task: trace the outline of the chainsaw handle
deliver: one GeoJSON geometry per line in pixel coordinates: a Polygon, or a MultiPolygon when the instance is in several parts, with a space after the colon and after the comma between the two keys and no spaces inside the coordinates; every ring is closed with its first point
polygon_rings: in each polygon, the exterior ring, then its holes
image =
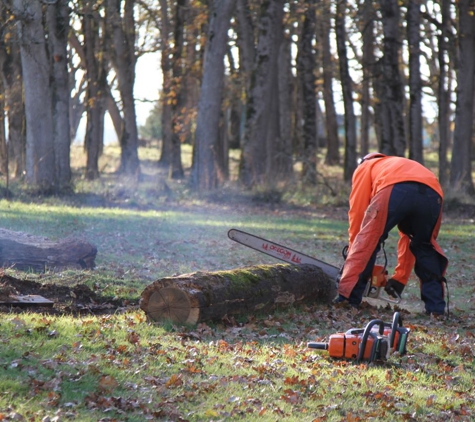
{"type": "Polygon", "coordinates": [[[343,248],[342,252],[342,256],[345,261],[346,261],[347,256],[348,256],[349,245],[347,245],[343,248]]]}
{"type": "Polygon", "coordinates": [[[328,343],[314,342],[308,342],[307,345],[308,348],[311,348],[321,350],[328,350],[329,346],[329,344],[328,343]]]}
{"type": "Polygon", "coordinates": [[[402,327],[402,319],[399,313],[400,312],[395,312],[393,318],[393,319],[390,336],[389,340],[390,342],[390,347],[394,348],[394,345],[393,345],[396,333],[399,327],[402,327]]]}
{"type": "MultiPolygon", "coordinates": [[[[367,342],[369,335],[375,335],[371,333],[372,329],[375,325],[379,325],[379,334],[382,335],[384,334],[384,321],[376,319],[369,322],[364,330],[362,339],[359,347],[359,351],[357,361],[359,362],[363,360],[367,342]]],[[[374,354],[374,350],[372,350],[369,361],[371,362],[374,354]]],[[[375,341],[373,344],[373,349],[377,346],[375,341]]]]}
{"type": "Polygon", "coordinates": [[[400,303],[401,299],[401,295],[396,299],[392,299],[389,297],[381,296],[381,291],[384,287],[378,287],[372,286],[370,281],[368,281],[367,285],[363,294],[364,297],[368,297],[370,298],[377,299],[385,301],[389,303],[396,304],[400,303]],[[370,293],[370,292],[372,288],[377,292],[375,293],[370,293]]]}

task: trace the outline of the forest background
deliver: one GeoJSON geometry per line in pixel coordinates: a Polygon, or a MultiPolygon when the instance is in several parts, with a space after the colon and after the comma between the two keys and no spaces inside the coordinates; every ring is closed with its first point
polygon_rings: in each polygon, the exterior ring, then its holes
{"type": "MultiPolygon", "coordinates": [[[[52,293],[68,291],[49,311],[20,310],[2,306],[0,333],[0,419],[42,421],[244,420],[355,421],[362,420],[421,421],[474,420],[475,352],[473,306],[474,219],[472,169],[475,31],[474,1],[272,1],[124,1],[2,0],[0,26],[1,113],[0,117],[1,227],[57,240],[68,236],[83,237],[97,246],[96,269],[33,273],[4,267],[1,281],[15,277],[20,285],[38,283],[52,293]],[[347,237],[347,203],[351,177],[359,156],[376,149],[388,154],[407,156],[423,163],[438,175],[447,193],[440,242],[449,257],[450,319],[436,320],[422,314],[417,279],[411,277],[400,307],[365,303],[360,310],[339,309],[315,303],[223,318],[191,327],[178,324],[149,324],[137,305],[142,289],[154,280],[176,274],[237,268],[276,261],[229,241],[225,233],[235,226],[340,266],[347,237]],[[388,362],[369,365],[331,359],[327,353],[307,349],[307,340],[327,341],[331,334],[365,326],[373,318],[390,321],[397,309],[410,331],[407,355],[392,355],[388,362]],[[137,127],[135,90],[136,70],[137,58],[152,52],[161,55],[156,78],[163,80],[153,112],[142,128],[137,127]],[[103,142],[106,114],[117,134],[118,144],[103,142]],[[80,121],[85,126],[84,139],[77,137],[80,121]]],[[[396,233],[392,233],[387,244],[390,268],[394,268],[396,233]]]]}
{"type": "Polygon", "coordinates": [[[185,0],[175,2],[117,1],[3,1],[1,7],[2,20],[0,49],[2,108],[0,139],[0,171],[14,179],[20,178],[37,190],[57,192],[74,185],[71,170],[71,141],[76,139],[80,122],[85,126],[83,144],[88,158],[82,175],[91,181],[102,174],[97,162],[103,150],[105,115],[113,123],[122,154],[117,172],[139,178],[142,170],[136,149],[143,140],[159,139],[160,156],[156,165],[168,168],[169,179],[187,178],[196,191],[210,191],[229,181],[230,150],[239,150],[237,181],[246,189],[295,183],[305,186],[315,184],[319,176],[318,149],[325,150],[324,163],[342,167],[344,181],[349,182],[359,157],[374,149],[390,155],[405,155],[424,164],[426,151],[437,151],[437,173],[443,186],[464,193],[473,193],[472,169],[474,66],[474,4],[470,0],[430,2],[384,0],[380,1],[290,1],[257,2],[240,0],[206,2],[185,0]],[[159,98],[145,127],[137,128],[135,84],[145,85],[150,78],[161,82],[159,98]],[[136,81],[137,58],[152,52],[160,54],[160,69],[148,73],[145,80],[136,81]],[[193,146],[193,158],[189,173],[185,174],[180,151],[185,143],[193,146]]]}

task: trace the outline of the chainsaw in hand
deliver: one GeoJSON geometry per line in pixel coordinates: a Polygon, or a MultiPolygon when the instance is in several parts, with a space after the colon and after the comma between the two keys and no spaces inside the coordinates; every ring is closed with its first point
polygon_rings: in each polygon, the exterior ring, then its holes
{"type": "MultiPolygon", "coordinates": [[[[327,276],[334,280],[337,285],[342,271],[342,269],[335,266],[287,247],[243,231],[236,229],[230,229],[227,236],[232,240],[236,242],[260,252],[289,263],[296,265],[310,264],[320,268],[327,276]]],[[[400,299],[393,299],[381,295],[381,291],[384,290],[387,280],[387,272],[384,267],[375,265],[371,279],[365,292],[364,296],[371,298],[383,300],[392,303],[399,303],[400,299]]]]}

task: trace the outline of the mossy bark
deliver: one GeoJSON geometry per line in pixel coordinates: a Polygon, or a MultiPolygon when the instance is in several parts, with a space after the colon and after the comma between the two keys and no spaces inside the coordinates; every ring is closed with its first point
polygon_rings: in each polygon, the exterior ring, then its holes
{"type": "Polygon", "coordinates": [[[157,322],[170,320],[176,323],[195,324],[199,322],[222,319],[227,316],[249,314],[256,312],[271,311],[277,308],[304,303],[330,303],[336,294],[335,283],[319,268],[312,265],[302,265],[279,264],[247,267],[228,271],[210,272],[199,272],[160,279],[145,288],[141,296],[140,307],[146,314],[149,320],[157,322]]]}

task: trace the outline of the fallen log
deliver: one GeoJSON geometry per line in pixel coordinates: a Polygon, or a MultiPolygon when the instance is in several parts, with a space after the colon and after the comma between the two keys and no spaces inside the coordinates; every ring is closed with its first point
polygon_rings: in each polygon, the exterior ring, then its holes
{"type": "Polygon", "coordinates": [[[148,320],[154,322],[171,321],[177,323],[195,324],[206,321],[220,320],[227,316],[231,316],[271,311],[277,308],[306,303],[315,303],[328,304],[335,297],[336,291],[334,280],[330,279],[320,268],[309,264],[303,265],[279,264],[275,265],[263,265],[209,273],[200,272],[159,279],[145,288],[141,295],[140,306],[147,316],[148,320]]]}
{"type": "Polygon", "coordinates": [[[95,265],[95,258],[97,254],[97,247],[84,240],[70,237],[57,241],[52,241],[44,237],[35,236],[21,232],[17,232],[5,229],[0,229],[0,266],[3,268],[12,267],[19,270],[26,271],[35,271],[44,272],[46,269],[51,270],[60,270],[68,268],[75,269],[92,269],[95,265]]]}

